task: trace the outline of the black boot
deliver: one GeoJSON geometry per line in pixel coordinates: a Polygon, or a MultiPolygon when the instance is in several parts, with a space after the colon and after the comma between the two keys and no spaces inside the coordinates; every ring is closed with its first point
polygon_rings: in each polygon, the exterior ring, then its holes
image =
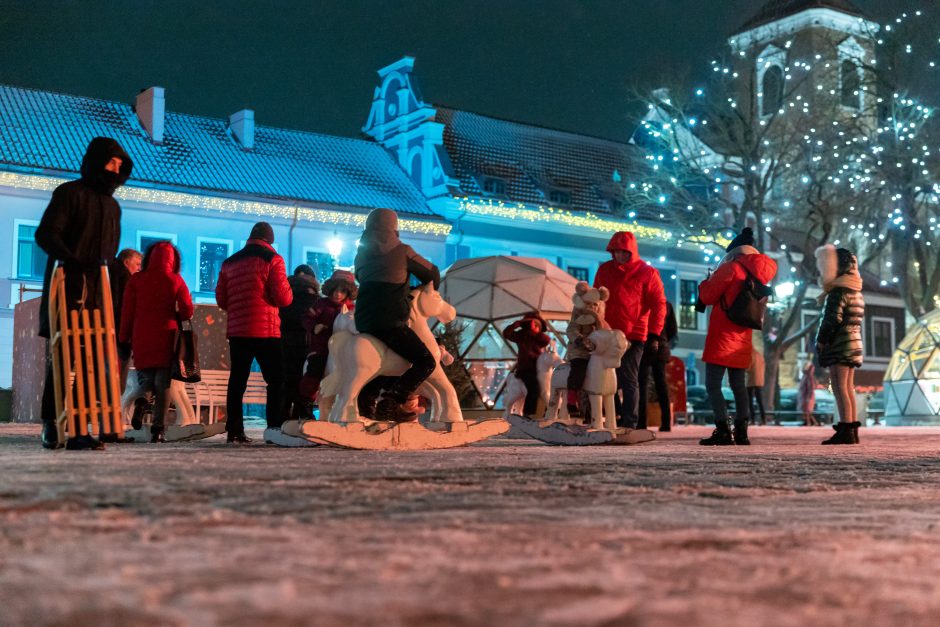
{"type": "Polygon", "coordinates": [[[164,443],[165,441],[164,429],[161,427],[151,427],[151,436],[150,443],[164,443]]]}
{"type": "Polygon", "coordinates": [[[105,446],[98,440],[89,435],[80,435],[73,437],[69,437],[66,444],[66,450],[104,450],[105,446]]]}
{"type": "Polygon", "coordinates": [[[131,425],[134,430],[142,429],[143,417],[148,405],[146,398],[141,397],[134,401],[134,408],[131,420],[131,425]]]}
{"type": "Polygon", "coordinates": [[[242,433],[229,433],[227,436],[227,443],[232,444],[251,444],[253,440],[251,438],[247,437],[245,433],[241,432],[242,433]]]}
{"type": "Polygon", "coordinates": [[[709,438],[702,439],[699,443],[700,445],[709,446],[734,445],[734,441],[731,430],[727,423],[716,423],[716,427],[712,434],[709,438]]]}
{"type": "Polygon", "coordinates": [[[835,433],[831,438],[822,442],[823,445],[855,444],[855,440],[853,436],[853,431],[852,424],[858,424],[856,423],[850,423],[840,422],[833,426],[835,433]]]}
{"type": "Polygon", "coordinates": [[[382,421],[386,421],[398,423],[413,422],[418,418],[417,414],[403,407],[401,402],[392,397],[383,397],[378,403],[376,409],[376,419],[382,421]]]}
{"type": "Polygon", "coordinates": [[[58,440],[58,431],[56,423],[53,421],[44,421],[42,426],[41,443],[43,448],[53,450],[61,448],[63,446],[58,440]]]}
{"type": "Polygon", "coordinates": [[[745,420],[735,420],[734,425],[733,440],[736,445],[750,445],[747,429],[748,429],[748,422],[745,420]]]}
{"type": "Polygon", "coordinates": [[[857,422],[848,423],[851,433],[853,440],[853,444],[859,444],[860,440],[859,439],[858,431],[860,426],[860,422],[856,421],[857,422]]]}

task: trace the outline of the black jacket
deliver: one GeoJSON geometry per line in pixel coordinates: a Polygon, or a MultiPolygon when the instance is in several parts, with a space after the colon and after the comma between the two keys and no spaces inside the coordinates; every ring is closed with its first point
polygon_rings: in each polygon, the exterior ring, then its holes
{"type": "Polygon", "coordinates": [[[863,362],[863,349],[862,324],[865,307],[862,292],[841,287],[835,287],[826,296],[821,318],[815,341],[818,349],[817,358],[820,366],[825,367],[838,364],[859,368],[863,362]]]}
{"type": "Polygon", "coordinates": [[[294,298],[289,306],[280,308],[281,334],[282,339],[286,345],[292,342],[299,342],[301,351],[306,349],[306,331],[302,323],[304,313],[318,301],[319,285],[314,277],[302,274],[296,274],[287,278],[294,298]]]}
{"type": "Polygon", "coordinates": [[[109,138],[97,137],[90,142],[81,165],[81,178],[64,184],[55,189],[35,234],[36,242],[48,255],[40,307],[39,336],[49,337],[48,302],[52,271],[57,260],[64,267],[66,278],[66,298],[70,309],[78,309],[82,307],[99,308],[100,266],[111,262],[119,249],[121,208],[111,194],[128,179],[134,166],[131,159],[116,141],[109,138]],[[123,160],[119,175],[107,172],[104,168],[114,156],[123,160]]]}

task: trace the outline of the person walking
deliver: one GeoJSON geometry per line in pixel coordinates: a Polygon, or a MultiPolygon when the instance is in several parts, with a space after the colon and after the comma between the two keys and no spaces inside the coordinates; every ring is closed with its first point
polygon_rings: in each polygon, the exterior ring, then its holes
{"type": "Polygon", "coordinates": [[[726,311],[742,291],[748,277],[765,285],[775,278],[777,263],[756,249],[752,229],[746,228],[731,241],[719,266],[699,285],[699,300],[702,306],[712,306],[702,360],[706,363],[706,388],[710,404],[714,412],[716,428],[711,436],[700,441],[700,445],[749,445],[747,427],[749,419],[749,402],[744,371],[751,365],[753,349],[752,329],[733,322],[726,311]],[[727,406],[722,393],[722,384],[726,370],[735,401],[736,415],[733,434],[729,422],[727,406]]]}
{"type": "Polygon", "coordinates": [[[359,291],[354,314],[356,326],[360,333],[368,333],[380,340],[412,365],[398,378],[377,377],[365,385],[359,397],[360,413],[368,417],[370,410],[375,419],[396,422],[416,421],[417,415],[408,405],[410,398],[437,366],[437,361],[415,332],[407,326],[411,310],[409,277],[414,276],[423,284],[431,283],[436,290],[440,284],[440,273],[437,267],[400,240],[398,230],[398,215],[390,209],[375,209],[368,215],[355,260],[355,277],[359,283],[359,291]]]}
{"type": "Polygon", "coordinates": [[[846,249],[828,245],[816,250],[817,266],[820,272],[819,283],[825,293],[819,326],[815,340],[817,358],[821,367],[828,367],[840,421],[833,427],[837,433],[822,443],[826,445],[845,444],[857,444],[859,427],[854,386],[854,370],[862,366],[863,356],[862,322],[864,317],[865,305],[862,293],[863,285],[855,255],[846,249]]]}
{"type": "Polygon", "coordinates": [[[797,392],[797,406],[803,419],[804,426],[818,426],[820,422],[814,417],[815,403],[815,394],[817,382],[815,375],[815,367],[811,359],[804,366],[797,392]]]}
{"type": "Polygon", "coordinates": [[[760,425],[766,425],[766,413],[763,398],[763,389],[765,378],[765,360],[761,352],[753,347],[751,363],[746,374],[746,382],[749,399],[749,407],[751,418],[751,423],[755,424],[755,405],[759,412],[760,418],[760,425]]]}
{"type": "Polygon", "coordinates": [[[119,337],[120,342],[130,344],[136,370],[140,391],[154,393],[150,443],[164,443],[165,419],[169,405],[170,370],[174,355],[174,345],[180,321],[192,319],[194,309],[189,289],[180,275],[181,258],[178,251],[168,240],[151,244],[143,260],[143,270],[130,278],[124,294],[119,337]]]}
{"type": "Polygon", "coordinates": [[[303,325],[303,318],[308,309],[316,303],[320,287],[313,268],[305,263],[296,267],[292,276],[287,279],[292,292],[292,304],[280,309],[282,354],[284,381],[285,415],[294,420],[309,418],[310,414],[307,403],[301,394],[300,385],[307,353],[307,332],[303,325]]]}
{"type": "MultiPolygon", "coordinates": [[[[48,307],[53,270],[57,262],[62,265],[65,275],[65,292],[69,310],[101,308],[104,304],[100,302],[101,263],[110,263],[118,249],[120,238],[121,207],[112,195],[131,176],[133,161],[116,140],[105,137],[95,137],[89,144],[81,163],[79,179],[58,186],[54,191],[35,234],[36,243],[48,256],[39,313],[39,337],[50,338],[48,307]]],[[[42,429],[41,441],[44,448],[60,448],[64,443],[59,442],[56,423],[55,394],[51,358],[47,364],[41,407],[42,429]]],[[[69,434],[68,449],[102,449],[103,445],[90,435],[69,434]]]]}
{"type": "Polygon", "coordinates": [[[666,313],[666,300],[662,281],[658,271],[640,258],[635,235],[630,232],[616,232],[610,239],[606,249],[613,257],[601,265],[596,273],[594,287],[606,287],[610,294],[605,311],[605,320],[611,328],[622,331],[630,344],[617,370],[617,384],[623,395],[619,408],[620,425],[632,429],[637,427],[639,416],[639,377],[640,363],[646,343],[654,353],[658,350],[666,313]]]}
{"type": "Polygon", "coordinates": [[[653,351],[651,343],[645,346],[641,361],[638,380],[639,390],[639,417],[638,428],[647,429],[648,391],[648,383],[651,376],[652,378],[660,411],[660,422],[659,431],[664,432],[671,431],[672,418],[671,403],[666,377],[666,365],[671,357],[671,346],[678,334],[678,324],[672,304],[666,301],[666,314],[663,330],[658,342],[658,350],[653,351]]]}
{"type": "MultiPolygon", "coordinates": [[[[132,276],[138,273],[141,269],[143,256],[141,252],[131,248],[127,248],[120,251],[115,259],[109,265],[109,276],[111,283],[111,289],[116,333],[121,329],[121,316],[123,304],[123,297],[126,287],[132,276]]],[[[120,388],[122,395],[126,388],[130,362],[131,345],[118,341],[117,346],[117,351],[120,364],[119,377],[120,388]]]]}
{"type": "Polygon", "coordinates": [[[284,419],[283,408],[283,393],[284,377],[281,353],[279,309],[292,303],[293,296],[287,279],[284,260],[273,248],[274,234],[272,227],[266,222],[258,222],[253,227],[245,246],[223,262],[216,287],[216,299],[219,307],[227,312],[227,337],[229,342],[231,367],[226,400],[226,420],[227,442],[239,444],[250,444],[252,440],[245,435],[242,400],[246,389],[252,362],[257,360],[267,387],[266,405],[265,410],[268,429],[279,429],[284,419]]]}

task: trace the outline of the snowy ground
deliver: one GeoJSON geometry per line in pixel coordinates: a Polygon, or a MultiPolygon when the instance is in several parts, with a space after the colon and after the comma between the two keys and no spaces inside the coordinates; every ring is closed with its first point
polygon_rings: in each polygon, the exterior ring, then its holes
{"type": "Polygon", "coordinates": [[[936,625],[940,610],[940,428],[863,429],[859,447],[820,447],[828,428],[754,427],[752,447],[705,449],[694,443],[708,430],[684,426],[652,444],[634,447],[554,448],[517,440],[496,440],[466,449],[390,454],[325,449],[230,448],[219,438],[189,444],[112,446],[103,453],[42,451],[35,426],[0,425],[0,624],[246,624],[519,625],[936,625]]]}

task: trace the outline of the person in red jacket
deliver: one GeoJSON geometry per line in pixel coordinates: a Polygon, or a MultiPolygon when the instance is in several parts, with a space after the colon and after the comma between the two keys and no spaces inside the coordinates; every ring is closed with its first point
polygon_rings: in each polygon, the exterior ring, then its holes
{"type": "Polygon", "coordinates": [[[619,408],[620,425],[631,429],[637,426],[639,414],[639,368],[645,345],[649,344],[652,351],[658,351],[666,315],[666,301],[663,284],[658,271],[641,259],[634,234],[630,232],[617,232],[611,238],[607,247],[613,258],[600,266],[595,277],[594,286],[607,288],[610,293],[605,312],[605,319],[611,328],[623,331],[630,344],[617,371],[617,383],[624,396],[619,408]]]}
{"type": "Polygon", "coordinates": [[[279,429],[283,421],[283,367],[281,355],[279,308],[288,306],[294,298],[286,276],[285,261],[273,250],[274,234],[271,224],[259,221],[252,229],[245,247],[224,261],[220,272],[216,289],[216,299],[219,307],[227,312],[227,334],[230,350],[231,368],[226,401],[226,426],[228,443],[248,444],[252,441],[244,433],[242,401],[246,389],[252,361],[257,360],[267,387],[266,418],[268,428],[279,429]]]}
{"type": "Polygon", "coordinates": [[[702,305],[712,306],[702,360],[706,363],[706,385],[709,401],[714,411],[716,427],[711,437],[701,440],[701,445],[715,445],[750,444],[746,430],[749,419],[749,399],[746,384],[746,372],[752,361],[752,329],[736,324],[730,320],[724,308],[734,302],[740,292],[749,273],[758,281],[766,285],[775,277],[777,268],[776,262],[756,250],[752,229],[746,227],[727,247],[726,254],[715,271],[699,285],[699,300],[702,305]],[[733,435],[729,424],[727,406],[722,394],[722,383],[726,369],[735,400],[736,414],[733,435]]]}
{"type": "Polygon", "coordinates": [[[551,342],[550,337],[546,334],[547,324],[538,313],[533,311],[525,314],[522,318],[508,325],[503,331],[503,338],[517,345],[517,360],[513,370],[516,378],[522,381],[526,389],[526,394],[523,411],[524,417],[531,418],[536,411],[540,392],[537,374],[537,359],[551,342]]]}
{"type": "Polygon", "coordinates": [[[119,341],[130,345],[141,391],[153,391],[154,397],[151,431],[151,443],[164,442],[164,420],[169,404],[170,369],[174,355],[174,343],[179,320],[190,320],[195,313],[189,289],[180,275],[180,253],[169,241],[159,241],[150,246],[143,259],[142,271],[132,276],[126,286],[123,297],[119,341]]]}

